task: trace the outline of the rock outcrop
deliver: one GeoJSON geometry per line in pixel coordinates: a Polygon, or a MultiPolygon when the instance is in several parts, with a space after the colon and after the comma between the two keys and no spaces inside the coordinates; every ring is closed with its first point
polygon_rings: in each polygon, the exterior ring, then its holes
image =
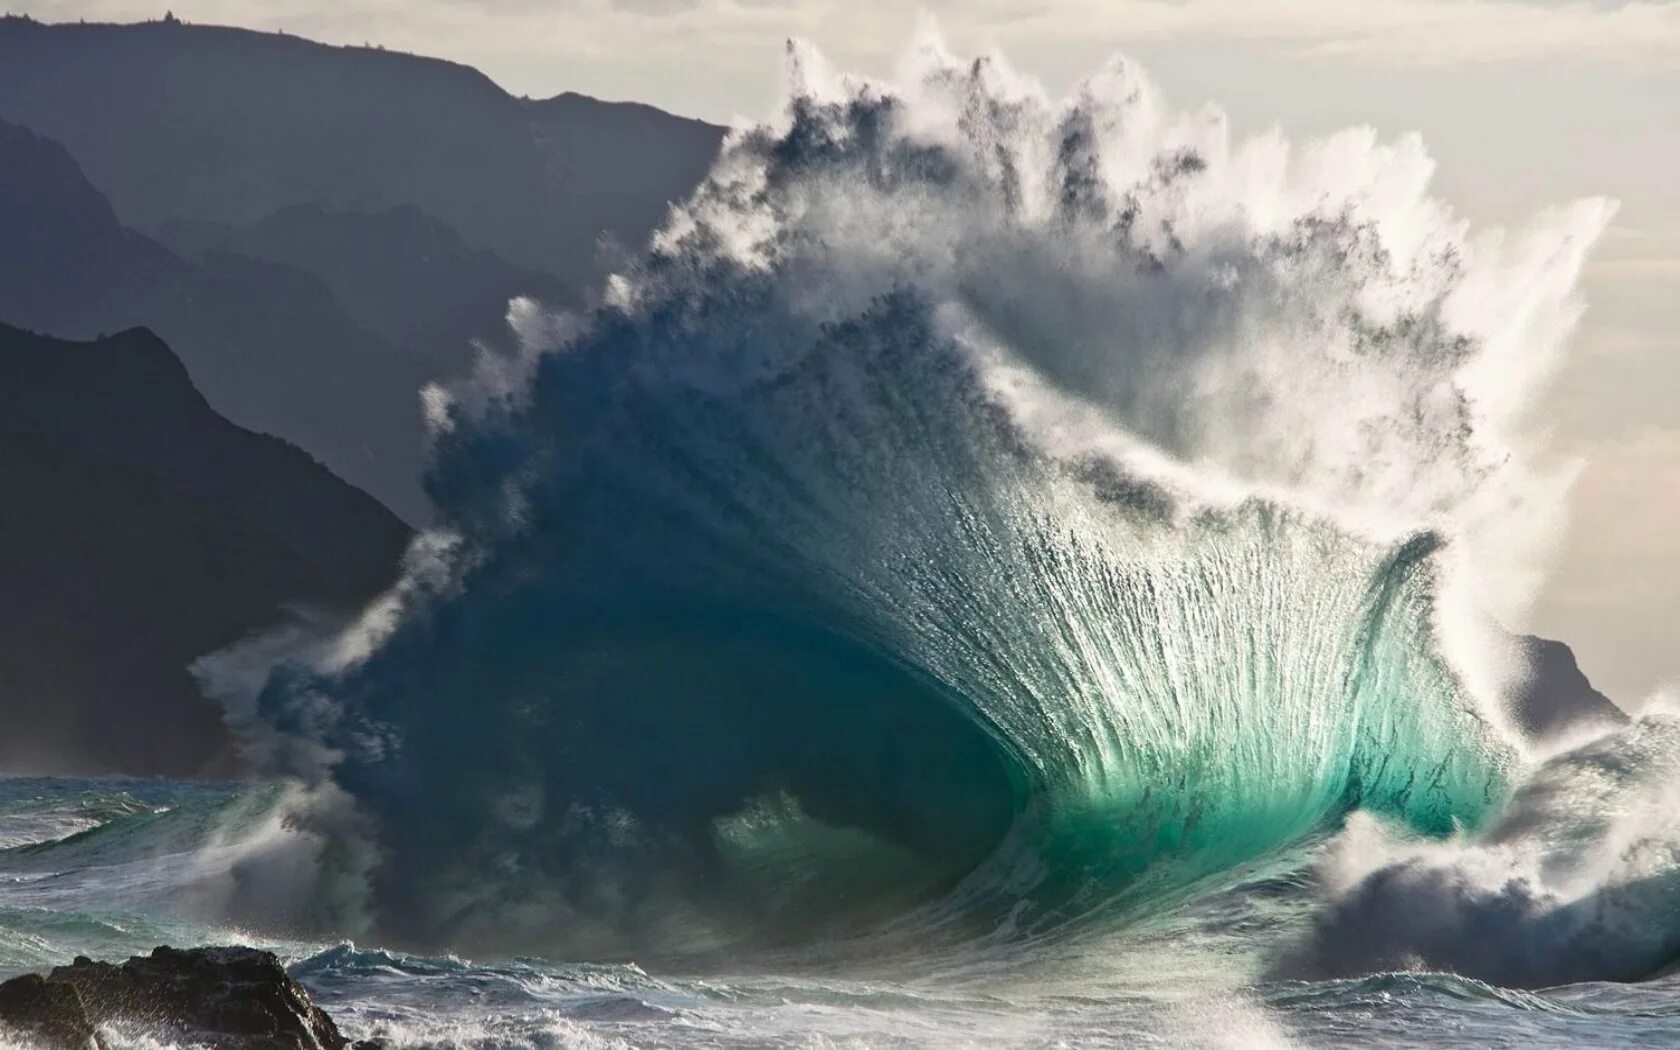
{"type": "MultiPolygon", "coordinates": [[[[0,984],[0,1031],[46,1050],[81,1050],[111,1047],[110,1032],[142,1033],[154,1039],[185,1042],[212,1050],[345,1050],[351,1046],[328,1015],[314,1004],[306,990],[289,976],[277,958],[269,952],[237,946],[180,950],[161,946],[150,954],[114,964],[80,958],[45,975],[29,974],[0,984]]],[[[374,1050],[369,1044],[355,1044],[361,1050],[374,1050]]]]}
{"type": "Polygon", "coordinates": [[[1628,716],[1594,687],[1579,667],[1574,653],[1565,643],[1533,636],[1522,636],[1516,639],[1525,669],[1506,701],[1517,725],[1532,738],[1544,738],[1564,731],[1595,726],[1611,727],[1628,722],[1628,716]]]}

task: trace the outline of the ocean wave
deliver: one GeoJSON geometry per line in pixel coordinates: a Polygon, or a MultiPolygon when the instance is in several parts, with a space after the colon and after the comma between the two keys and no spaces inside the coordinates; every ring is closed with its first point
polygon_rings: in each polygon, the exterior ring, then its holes
{"type": "Polygon", "coordinates": [[[107,790],[93,788],[67,799],[44,789],[44,782],[20,777],[7,783],[0,790],[0,851],[40,845],[61,840],[136,814],[150,812],[153,805],[114,785],[107,790]]]}
{"type": "Polygon", "coordinates": [[[1657,976],[1680,961],[1680,924],[1673,921],[1680,894],[1680,837],[1672,827],[1680,773],[1680,719],[1671,703],[1649,710],[1629,726],[1604,733],[1551,756],[1525,777],[1497,818],[1485,828],[1422,844],[1373,822],[1357,822],[1341,837],[1325,869],[1328,905],[1305,937],[1278,965],[1281,973],[1325,978],[1385,969],[1448,970],[1507,987],[1541,988],[1588,981],[1632,981],[1657,976]]]}
{"type": "Polygon", "coordinates": [[[1365,809],[1431,835],[1477,825],[1502,799],[1522,752],[1492,701],[1501,674],[1479,624],[1522,597],[1558,479],[1528,467],[1505,430],[1569,329],[1581,256],[1612,210],[1599,201],[1556,212],[1520,238],[1473,237],[1426,189],[1431,166],[1419,146],[1352,131],[1295,151],[1275,134],[1234,145],[1218,112],[1172,113],[1136,69],[1117,62],[1060,102],[995,61],[959,62],[928,44],[896,88],[837,76],[796,48],[786,111],[773,124],[737,130],[705,185],[588,315],[561,319],[516,303],[519,355],[487,358],[475,383],[427,395],[436,449],[428,484],[441,524],[415,546],[404,580],[352,628],[291,650],[243,704],[272,768],[317,784],[319,804],[296,817],[326,844],[317,871],[347,930],[426,949],[676,954],[841,941],[865,931],[917,947],[937,938],[1050,938],[1078,923],[1134,921],[1182,890],[1365,809]]]}

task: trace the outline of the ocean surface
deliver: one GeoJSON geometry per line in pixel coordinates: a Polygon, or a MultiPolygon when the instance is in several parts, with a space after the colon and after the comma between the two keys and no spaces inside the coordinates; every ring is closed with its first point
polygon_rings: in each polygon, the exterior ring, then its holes
{"type": "MultiPolygon", "coordinates": [[[[265,820],[278,794],[269,788],[144,780],[7,779],[0,782],[0,886],[0,976],[66,963],[78,953],[112,959],[148,951],[157,944],[253,943],[277,952],[348,1034],[419,1048],[698,1047],[1325,1047],[1680,1046],[1680,977],[1627,984],[1589,982],[1535,991],[1509,990],[1450,974],[1386,973],[1333,981],[1268,980],[1263,976],[1270,949],[1300,930],[1313,905],[1310,843],[1211,883],[1168,914],[1123,933],[1075,937],[1053,946],[982,943],[931,952],[850,952],[843,946],[772,953],[703,969],[541,958],[475,959],[385,951],[375,946],[290,940],[190,918],[205,903],[182,899],[182,886],[206,883],[218,865],[232,866],[241,851],[228,844],[265,820]]],[[[143,1032],[117,1045],[156,1047],[143,1032]]]]}
{"type": "Polygon", "coordinates": [[[1136,67],[1118,59],[1061,100],[993,58],[961,61],[925,40],[893,85],[845,76],[794,47],[782,113],[731,135],[710,178],[588,310],[565,314],[520,300],[472,380],[426,391],[437,523],[418,538],[392,591],[348,624],[306,619],[203,660],[193,669],[242,735],[267,786],[7,780],[0,800],[0,967],[9,972],[170,944],[245,942],[274,947],[349,1032],[414,1046],[1680,1046],[1673,964],[1680,955],[1680,726],[1672,700],[1653,696],[1627,726],[1543,742],[1521,738],[1504,714],[1511,636],[1563,517],[1569,473],[1552,469],[1524,414],[1569,343],[1581,263],[1615,208],[1596,199],[1556,208],[1516,231],[1479,231],[1430,194],[1433,165],[1420,142],[1356,129],[1297,145],[1275,132],[1235,141],[1218,110],[1174,111],[1136,67]]]}

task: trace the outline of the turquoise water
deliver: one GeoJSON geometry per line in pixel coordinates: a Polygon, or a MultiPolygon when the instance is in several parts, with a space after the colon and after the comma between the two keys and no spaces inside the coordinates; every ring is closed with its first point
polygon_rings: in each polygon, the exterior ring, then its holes
{"type": "Polygon", "coordinates": [[[1130,931],[1092,930],[1052,945],[981,943],[911,958],[841,956],[834,949],[771,953],[700,972],[539,958],[491,959],[410,955],[342,944],[301,941],[193,918],[192,879],[206,890],[237,860],[204,847],[207,836],[229,850],[231,828],[253,826],[254,814],[273,800],[266,789],[143,781],[0,780],[0,831],[21,838],[50,835],[41,817],[58,816],[64,830],[104,818],[102,828],[0,852],[0,972],[9,975],[67,961],[77,953],[114,958],[148,950],[157,943],[251,942],[275,949],[352,1036],[380,1035],[403,1047],[984,1046],[1063,1047],[1442,1046],[1680,1046],[1680,989],[1673,978],[1637,984],[1586,983],[1538,991],[1511,991],[1448,974],[1383,973],[1354,980],[1311,982],[1265,980],[1267,953],[1298,931],[1313,907],[1312,879],[1302,871],[1315,844],[1262,860],[1130,931]]]}

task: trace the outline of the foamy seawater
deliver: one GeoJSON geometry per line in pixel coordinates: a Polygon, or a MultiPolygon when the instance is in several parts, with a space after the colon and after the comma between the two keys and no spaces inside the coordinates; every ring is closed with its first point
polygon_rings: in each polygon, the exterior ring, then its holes
{"type": "MultiPolygon", "coordinates": [[[[470,960],[292,940],[206,923],[183,915],[174,880],[199,846],[167,825],[170,815],[204,805],[241,823],[240,805],[267,789],[144,781],[0,780],[0,824],[12,829],[11,813],[84,812],[92,800],[139,800],[149,811],[112,816],[99,832],[0,851],[0,973],[6,976],[68,962],[77,953],[116,959],[163,944],[254,943],[278,952],[349,1036],[416,1048],[693,1047],[1018,1047],[1669,1046],[1680,1017],[1680,985],[1668,978],[1637,984],[1587,983],[1536,991],[1507,990],[1447,974],[1378,974],[1353,981],[1266,981],[1261,974],[1271,946],[1301,930],[1312,894],[1304,856],[1273,859],[1237,886],[1200,898],[1146,932],[1097,936],[1057,951],[975,949],[923,958],[836,959],[834,951],[781,952],[703,972],[668,972],[627,962],[604,964],[537,958],[470,960]]],[[[229,826],[198,814],[195,827],[227,843],[229,826]]],[[[132,1031],[114,1043],[135,1048],[168,1045],[132,1031]]]]}

